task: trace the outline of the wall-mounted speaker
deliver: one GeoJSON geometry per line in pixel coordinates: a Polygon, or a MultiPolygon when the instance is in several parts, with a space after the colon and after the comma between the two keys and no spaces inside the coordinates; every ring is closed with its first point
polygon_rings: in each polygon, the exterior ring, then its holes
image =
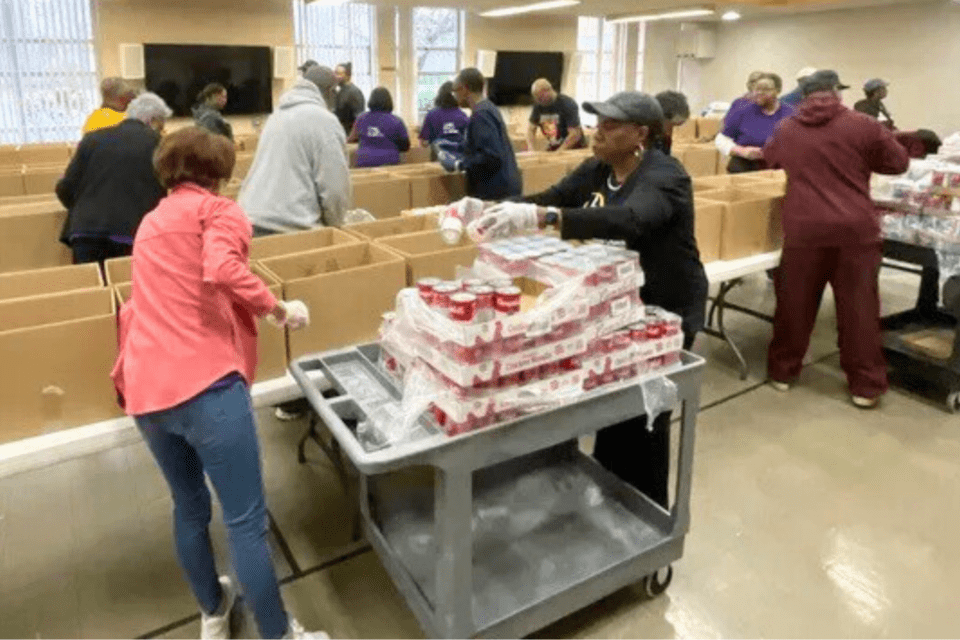
{"type": "Polygon", "coordinates": [[[123,79],[140,80],[145,78],[144,51],[142,44],[125,43],[119,45],[120,75],[123,79]]]}
{"type": "Polygon", "coordinates": [[[295,77],[297,73],[297,66],[295,60],[294,48],[289,46],[278,46],[273,48],[273,75],[275,79],[289,79],[295,77]]]}

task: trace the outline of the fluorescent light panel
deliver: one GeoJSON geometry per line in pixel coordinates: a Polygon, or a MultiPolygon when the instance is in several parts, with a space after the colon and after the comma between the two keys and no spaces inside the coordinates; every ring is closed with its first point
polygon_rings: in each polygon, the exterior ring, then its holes
{"type": "Polygon", "coordinates": [[[580,0],[548,0],[542,2],[503,8],[486,11],[479,14],[482,17],[501,17],[514,15],[531,12],[541,11],[571,6],[580,4],[580,0]]]}
{"type": "Polygon", "coordinates": [[[700,17],[714,15],[714,10],[706,8],[693,8],[689,9],[643,14],[608,17],[605,22],[612,23],[639,22],[654,21],[700,17]]]}
{"type": "Polygon", "coordinates": [[[721,19],[724,21],[735,21],[741,19],[741,15],[739,12],[730,10],[721,15],[721,19]]]}

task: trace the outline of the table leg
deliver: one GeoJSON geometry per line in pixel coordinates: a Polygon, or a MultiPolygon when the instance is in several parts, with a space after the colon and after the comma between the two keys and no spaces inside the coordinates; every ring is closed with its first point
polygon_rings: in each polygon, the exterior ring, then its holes
{"type": "Polygon", "coordinates": [[[723,340],[729,345],[739,363],[740,375],[740,380],[746,380],[749,372],[748,364],[737,346],[730,337],[725,326],[725,319],[726,297],[731,290],[740,284],[742,280],[738,278],[721,283],[719,290],[711,309],[711,317],[716,310],[716,328],[712,328],[712,320],[703,332],[723,340]]]}
{"type": "Polygon", "coordinates": [[[474,635],[474,626],[472,606],[472,549],[473,545],[472,524],[472,473],[468,470],[437,469],[435,479],[435,531],[438,547],[438,558],[436,568],[436,594],[435,621],[441,637],[450,638],[466,638],[474,635]]]}

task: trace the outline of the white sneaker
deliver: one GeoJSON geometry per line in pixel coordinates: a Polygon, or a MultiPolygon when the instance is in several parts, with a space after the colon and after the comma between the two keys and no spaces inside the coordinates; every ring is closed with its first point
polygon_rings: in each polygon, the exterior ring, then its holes
{"type": "Polygon", "coordinates": [[[296,619],[290,617],[289,622],[289,628],[287,633],[283,637],[286,639],[301,640],[329,640],[330,636],[324,632],[320,631],[312,632],[307,632],[296,619]]]}
{"type": "Polygon", "coordinates": [[[222,599],[220,609],[223,613],[219,615],[209,615],[201,612],[201,628],[200,639],[205,640],[226,640],[230,638],[230,618],[236,599],[236,591],[231,579],[227,576],[220,576],[219,581],[222,591],[222,599]]]}
{"type": "Polygon", "coordinates": [[[856,407],[863,409],[871,409],[877,407],[880,401],[880,397],[869,398],[856,396],[851,396],[851,400],[856,407]]]}
{"type": "Polygon", "coordinates": [[[790,384],[785,382],[776,381],[777,380],[768,380],[768,382],[771,387],[780,392],[787,392],[790,388],[790,384]]]}
{"type": "Polygon", "coordinates": [[[304,413],[291,412],[285,411],[282,407],[278,406],[275,409],[275,416],[278,420],[286,422],[294,421],[299,420],[303,417],[304,413]]]}

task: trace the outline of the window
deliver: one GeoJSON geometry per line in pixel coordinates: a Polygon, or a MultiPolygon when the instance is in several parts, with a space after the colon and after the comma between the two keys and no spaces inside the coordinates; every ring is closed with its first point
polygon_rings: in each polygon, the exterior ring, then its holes
{"type": "Polygon", "coordinates": [[[419,121],[431,109],[439,87],[454,76],[460,68],[461,47],[463,28],[463,12],[455,9],[445,8],[420,7],[413,10],[413,43],[416,59],[415,95],[419,121]]]}
{"type": "Polygon", "coordinates": [[[331,68],[343,62],[351,62],[353,69],[352,81],[368,96],[377,85],[376,14],[374,5],[355,3],[333,5],[316,2],[307,3],[303,0],[293,0],[295,39],[298,65],[310,59],[331,68]]]}
{"type": "MultiPolygon", "coordinates": [[[[628,84],[626,73],[628,57],[634,54],[627,51],[628,29],[638,28],[635,81],[636,90],[642,90],[643,82],[643,65],[645,30],[645,23],[634,24],[611,24],[601,18],[591,17],[579,17],[578,22],[578,50],[580,57],[580,66],[577,78],[576,97],[578,102],[589,100],[603,100],[615,93],[626,89],[628,84]]],[[[581,117],[589,127],[595,124],[595,117],[584,113],[581,117]]]]}
{"type": "Polygon", "coordinates": [[[100,104],[94,53],[90,0],[0,0],[0,144],[73,141],[80,138],[83,123],[88,114],[100,104]]]}

